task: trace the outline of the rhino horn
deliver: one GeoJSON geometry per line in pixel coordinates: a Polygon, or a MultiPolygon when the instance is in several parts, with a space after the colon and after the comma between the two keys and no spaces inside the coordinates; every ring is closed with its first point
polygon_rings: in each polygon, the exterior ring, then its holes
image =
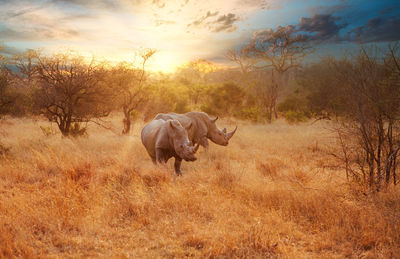
{"type": "Polygon", "coordinates": [[[235,133],[237,129],[237,125],[234,130],[232,132],[226,133],[227,138],[230,139],[235,133]]]}
{"type": "Polygon", "coordinates": [[[200,144],[198,143],[194,148],[193,150],[195,154],[199,148],[200,144]]]}
{"type": "Polygon", "coordinates": [[[211,121],[215,123],[218,119],[218,115],[216,118],[211,120],[211,121]]]}

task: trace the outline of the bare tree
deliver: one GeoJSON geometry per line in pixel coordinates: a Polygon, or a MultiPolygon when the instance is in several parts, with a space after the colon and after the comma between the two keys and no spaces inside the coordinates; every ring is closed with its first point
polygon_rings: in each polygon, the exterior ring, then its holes
{"type": "Polygon", "coordinates": [[[38,51],[32,50],[28,50],[24,52],[24,53],[16,55],[13,57],[12,62],[16,67],[18,69],[18,73],[15,73],[15,76],[18,80],[20,82],[29,89],[32,87],[34,79],[37,74],[37,63],[40,52],[38,51]]]}
{"type": "Polygon", "coordinates": [[[268,95],[268,104],[265,108],[268,116],[268,120],[272,121],[272,114],[274,114],[276,119],[278,117],[276,108],[279,91],[283,84],[284,74],[288,71],[293,68],[299,67],[303,58],[313,50],[310,43],[304,35],[296,34],[295,27],[291,26],[281,27],[283,26],[278,26],[275,30],[271,29],[256,33],[254,37],[250,42],[247,50],[253,57],[258,59],[257,67],[260,69],[270,69],[271,77],[270,75],[271,83],[269,84],[264,84],[269,88],[267,92],[271,92],[268,95]],[[279,74],[276,77],[275,73],[279,74]]]}
{"type": "Polygon", "coordinates": [[[14,99],[12,95],[10,95],[9,90],[9,80],[6,72],[0,68],[0,118],[4,115],[8,113],[10,110],[10,108],[14,102],[14,99]]]}
{"type": "MultiPolygon", "coordinates": [[[[9,89],[10,80],[9,79],[9,70],[7,67],[7,60],[4,56],[0,55],[0,118],[9,112],[11,107],[14,102],[14,97],[10,94],[9,89]]],[[[1,45],[0,47],[0,51],[2,49],[1,45]]]]}
{"type": "Polygon", "coordinates": [[[252,55],[250,46],[246,45],[241,47],[237,49],[232,49],[228,50],[225,56],[227,59],[238,64],[243,75],[245,75],[249,73],[259,61],[258,57],[253,55],[252,55]]]}
{"type": "Polygon", "coordinates": [[[145,66],[147,62],[157,51],[153,49],[146,49],[136,54],[140,59],[138,66],[132,68],[127,64],[120,64],[112,73],[113,87],[116,92],[117,98],[124,115],[123,123],[123,127],[122,134],[129,134],[131,127],[132,120],[131,117],[133,111],[138,108],[146,102],[149,97],[147,88],[145,84],[147,77],[146,73],[145,66]]]}
{"type": "Polygon", "coordinates": [[[347,161],[347,171],[359,173],[364,181],[372,188],[379,190],[383,182],[389,183],[390,177],[394,178],[392,183],[396,184],[397,155],[400,143],[400,74],[396,64],[400,53],[394,49],[390,49],[384,53],[375,46],[370,48],[362,48],[359,54],[352,59],[347,58],[340,60],[332,61],[334,70],[332,72],[336,74],[338,84],[342,89],[345,110],[343,115],[339,117],[341,128],[340,137],[348,139],[342,147],[344,152],[351,162],[347,161]],[[383,57],[386,62],[381,62],[383,57]],[[350,164],[357,167],[350,167],[350,164]]]}
{"type": "Polygon", "coordinates": [[[88,65],[83,58],[72,53],[65,53],[51,56],[39,56],[37,65],[38,81],[38,87],[34,96],[35,105],[40,113],[46,116],[51,122],[55,122],[63,135],[66,136],[72,135],[82,131],[79,126],[81,122],[89,122],[93,118],[107,116],[109,112],[107,98],[109,94],[107,86],[103,84],[105,72],[102,64],[96,64],[93,59],[88,65]]]}

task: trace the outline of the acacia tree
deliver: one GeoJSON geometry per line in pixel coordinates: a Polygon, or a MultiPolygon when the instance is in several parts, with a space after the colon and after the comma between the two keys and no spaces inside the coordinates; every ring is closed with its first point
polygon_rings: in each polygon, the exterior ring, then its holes
{"type": "Polygon", "coordinates": [[[72,53],[64,53],[51,56],[39,56],[37,64],[38,81],[38,85],[34,95],[35,106],[39,113],[47,117],[49,121],[56,123],[59,129],[64,136],[79,134],[82,130],[79,123],[88,122],[95,118],[107,116],[110,111],[107,98],[110,94],[108,89],[104,82],[105,71],[103,65],[95,63],[93,59],[90,63],[86,63],[83,57],[77,56],[72,53]]]}
{"type": "Polygon", "coordinates": [[[144,104],[149,97],[148,93],[148,89],[145,84],[147,77],[146,73],[145,66],[147,62],[157,51],[153,49],[146,49],[136,54],[140,59],[140,63],[138,67],[131,68],[126,64],[122,64],[113,71],[111,77],[113,81],[113,87],[118,97],[120,106],[124,114],[122,134],[129,134],[131,127],[132,120],[131,116],[133,111],[139,107],[144,104]]]}
{"type": "Polygon", "coordinates": [[[270,123],[274,114],[276,119],[278,117],[276,109],[279,91],[283,84],[284,74],[294,67],[299,67],[303,58],[313,50],[306,36],[296,33],[295,26],[285,26],[287,27],[278,26],[275,30],[271,29],[256,33],[254,37],[250,42],[247,50],[254,58],[258,58],[257,69],[270,69],[271,77],[270,75],[271,84],[263,84],[268,88],[266,96],[269,99],[265,101],[268,120],[270,123]]]}

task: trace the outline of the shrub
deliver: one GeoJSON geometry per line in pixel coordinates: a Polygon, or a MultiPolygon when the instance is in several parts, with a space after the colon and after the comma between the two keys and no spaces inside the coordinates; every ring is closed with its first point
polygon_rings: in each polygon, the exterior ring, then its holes
{"type": "Polygon", "coordinates": [[[288,112],[284,113],[284,117],[288,123],[292,124],[297,123],[303,122],[307,121],[308,118],[307,117],[304,113],[305,112],[299,111],[286,111],[288,112]]]}
{"type": "Polygon", "coordinates": [[[300,95],[295,94],[287,97],[283,102],[278,105],[278,111],[286,113],[287,112],[291,111],[296,112],[300,112],[304,114],[304,116],[308,117],[312,116],[308,106],[308,100],[300,95]]]}
{"type": "Polygon", "coordinates": [[[79,123],[74,123],[70,130],[70,136],[75,137],[87,137],[88,135],[86,128],[87,127],[83,127],[83,129],[79,123]]]}
{"type": "Polygon", "coordinates": [[[233,83],[226,83],[222,85],[214,87],[209,89],[208,93],[208,97],[206,101],[201,106],[201,110],[207,113],[213,114],[217,114],[230,116],[237,112],[241,110],[243,104],[243,100],[246,99],[246,93],[237,85],[233,83]]]}
{"type": "Polygon", "coordinates": [[[238,118],[255,122],[260,121],[261,117],[261,114],[258,107],[256,106],[252,106],[248,107],[244,107],[240,112],[235,112],[233,115],[238,118]]]}

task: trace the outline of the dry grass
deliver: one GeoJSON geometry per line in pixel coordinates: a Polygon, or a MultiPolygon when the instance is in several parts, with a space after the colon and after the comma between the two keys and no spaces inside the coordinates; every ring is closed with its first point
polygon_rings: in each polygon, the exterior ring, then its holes
{"type": "MultiPolygon", "coordinates": [[[[139,135],[141,125],[135,125],[134,135],[130,137],[118,136],[99,127],[90,127],[88,138],[74,139],[62,138],[58,135],[45,136],[39,126],[49,126],[45,121],[25,119],[9,119],[1,124],[2,146],[12,148],[6,153],[0,155],[0,257],[80,257],[84,258],[137,257],[179,257],[328,258],[354,257],[375,258],[399,257],[400,251],[400,192],[398,188],[372,195],[355,186],[350,186],[343,180],[343,172],[322,166],[330,160],[319,148],[329,142],[329,134],[321,124],[291,126],[279,121],[271,125],[251,125],[240,122],[238,132],[227,148],[211,144],[209,153],[200,150],[199,160],[193,163],[183,163],[184,176],[174,178],[172,160],[166,166],[154,167],[140,142],[139,135]]],[[[117,126],[119,121],[115,119],[113,123],[117,126]]],[[[222,126],[228,123],[218,122],[222,126]]]]}

